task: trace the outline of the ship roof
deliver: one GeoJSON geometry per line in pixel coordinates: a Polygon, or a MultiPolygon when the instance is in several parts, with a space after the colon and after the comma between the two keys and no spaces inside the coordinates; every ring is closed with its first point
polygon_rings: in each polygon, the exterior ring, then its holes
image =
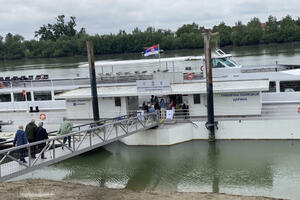
{"type": "MultiPolygon", "coordinates": [[[[149,59],[145,59],[127,60],[114,60],[96,61],[95,64],[97,66],[117,66],[121,65],[144,64],[164,62],[165,62],[185,61],[202,60],[203,60],[203,56],[186,56],[184,57],[175,57],[163,58],[157,59],[159,58],[149,59]]],[[[90,65],[88,64],[83,64],[78,67],[87,67],[90,65]]]]}
{"type": "MultiPolygon", "coordinates": [[[[108,85],[101,85],[97,87],[97,91],[98,97],[115,97],[134,96],[138,96],[155,95],[160,96],[164,95],[181,94],[185,95],[190,94],[206,94],[206,83],[202,81],[203,82],[194,82],[174,83],[170,83],[170,90],[160,90],[142,91],[138,91],[136,84],[132,84],[128,85],[125,84],[121,85],[112,84],[108,85]]],[[[224,81],[214,81],[213,86],[214,93],[221,93],[244,92],[252,92],[267,91],[269,88],[269,80],[265,79],[261,79],[257,80],[246,80],[224,81]]],[[[68,91],[55,96],[56,99],[70,99],[91,98],[91,90],[88,86],[84,88],[80,88],[68,91]]]]}

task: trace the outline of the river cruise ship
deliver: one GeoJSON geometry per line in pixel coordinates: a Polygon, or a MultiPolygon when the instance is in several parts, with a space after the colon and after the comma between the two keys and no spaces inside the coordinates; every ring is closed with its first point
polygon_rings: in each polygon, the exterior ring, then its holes
{"type": "MultiPolygon", "coordinates": [[[[143,103],[151,107],[151,96],[156,96],[160,102],[162,98],[167,106],[163,109],[156,109],[161,115],[161,124],[158,128],[139,133],[122,139],[124,143],[131,145],[168,145],[195,139],[208,139],[208,132],[205,126],[207,113],[206,108],[206,84],[204,78],[201,57],[181,57],[174,60],[189,64],[193,64],[198,67],[199,71],[193,71],[193,67],[184,66],[182,70],[170,70],[173,66],[169,64],[169,68],[162,69],[149,73],[139,73],[125,74],[126,72],[111,74],[100,73],[97,79],[99,110],[100,108],[100,118],[110,118],[130,114],[143,115],[147,110],[143,107],[143,103]],[[184,101],[188,108],[183,109],[184,101]]],[[[214,68],[235,69],[229,73],[224,70],[214,77],[214,87],[215,115],[218,122],[216,133],[216,139],[300,139],[300,131],[297,125],[300,115],[300,73],[298,69],[290,70],[277,70],[274,66],[262,71],[252,70],[244,71],[244,68],[232,61],[231,56],[219,54],[213,58],[214,68]],[[225,67],[216,67],[218,59],[225,67]]],[[[64,116],[70,118],[75,124],[91,121],[93,117],[89,79],[84,78],[68,79],[44,79],[39,78],[32,80],[0,80],[0,120],[2,124],[1,131],[6,132],[14,132],[19,124],[26,124],[32,119],[45,122],[45,127],[50,131],[57,129],[64,116]]],[[[109,66],[103,62],[103,66],[109,66]]],[[[168,61],[173,62],[169,57],[168,61]]]]}

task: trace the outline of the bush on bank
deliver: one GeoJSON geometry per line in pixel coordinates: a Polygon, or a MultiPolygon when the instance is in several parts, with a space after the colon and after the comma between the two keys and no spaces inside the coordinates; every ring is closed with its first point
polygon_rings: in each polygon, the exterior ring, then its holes
{"type": "MultiPolygon", "coordinates": [[[[71,16],[69,21],[65,23],[65,16],[61,15],[56,18],[56,24],[43,25],[39,30],[35,31],[36,40],[25,40],[21,35],[8,33],[5,37],[0,36],[0,60],[26,58],[41,58],[60,57],[81,55],[86,57],[86,41],[89,39],[93,40],[94,46],[94,51],[95,55],[102,54],[133,53],[143,51],[144,47],[160,44],[161,49],[168,50],[203,48],[203,40],[202,33],[204,28],[195,23],[189,24],[184,24],[175,31],[161,29],[157,29],[150,27],[143,31],[136,27],[130,34],[121,29],[118,34],[88,35],[83,27],[79,31],[75,29],[76,25],[76,18],[71,16]]],[[[223,22],[213,27],[212,32],[219,32],[219,43],[221,47],[229,45],[239,46],[278,43],[293,42],[300,41],[300,17],[294,20],[288,15],[280,20],[273,16],[269,16],[268,21],[263,23],[256,17],[251,19],[246,25],[239,21],[232,27],[227,25],[223,22]]]]}

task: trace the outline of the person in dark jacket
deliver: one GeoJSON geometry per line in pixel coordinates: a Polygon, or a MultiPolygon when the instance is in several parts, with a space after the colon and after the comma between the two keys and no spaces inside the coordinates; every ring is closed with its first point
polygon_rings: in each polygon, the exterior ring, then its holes
{"type": "Polygon", "coordinates": [[[149,112],[149,108],[145,101],[144,100],[142,107],[143,110],[148,113],[149,112]]]}
{"type": "Polygon", "coordinates": [[[155,99],[154,95],[151,95],[150,103],[154,105],[155,103],[155,99]]]}
{"type": "MultiPolygon", "coordinates": [[[[39,125],[37,129],[36,141],[39,141],[48,139],[48,134],[45,128],[43,128],[43,122],[39,122],[39,125]]],[[[46,143],[42,143],[38,145],[38,147],[39,151],[43,150],[43,149],[46,145],[46,143]]],[[[47,159],[44,155],[44,151],[41,156],[41,159],[47,159]]]]}
{"type": "Polygon", "coordinates": [[[189,114],[189,107],[186,101],[185,100],[182,106],[183,114],[185,119],[187,119],[189,114]]]}
{"type": "MultiPolygon", "coordinates": [[[[25,130],[27,137],[29,143],[32,143],[36,141],[37,125],[36,126],[35,121],[33,118],[30,123],[27,124],[25,130]]],[[[35,149],[37,147],[33,146],[31,148],[31,157],[35,159],[36,158],[35,155],[36,154],[35,149]]]]}
{"type": "MultiPolygon", "coordinates": [[[[20,146],[26,144],[27,144],[27,140],[25,131],[22,129],[24,129],[23,125],[19,125],[18,129],[15,135],[14,141],[13,142],[13,146],[20,146]]],[[[25,163],[26,163],[25,156],[25,149],[20,149],[20,161],[24,162],[25,163]]]]}

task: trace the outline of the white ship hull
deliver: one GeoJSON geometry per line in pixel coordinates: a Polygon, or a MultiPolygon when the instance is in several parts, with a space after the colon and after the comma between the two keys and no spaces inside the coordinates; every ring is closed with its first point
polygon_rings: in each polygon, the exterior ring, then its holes
{"type": "MultiPolygon", "coordinates": [[[[215,133],[216,139],[230,140],[235,139],[240,139],[261,140],[268,139],[266,140],[275,139],[300,139],[300,126],[294,126],[300,123],[300,119],[292,119],[283,120],[277,119],[275,120],[230,120],[218,121],[218,128],[215,133]]],[[[163,125],[156,129],[153,129],[138,133],[122,139],[120,140],[127,145],[173,145],[175,144],[193,140],[208,140],[208,131],[205,127],[205,121],[195,121],[192,123],[179,123],[175,125],[163,125]]]]}

